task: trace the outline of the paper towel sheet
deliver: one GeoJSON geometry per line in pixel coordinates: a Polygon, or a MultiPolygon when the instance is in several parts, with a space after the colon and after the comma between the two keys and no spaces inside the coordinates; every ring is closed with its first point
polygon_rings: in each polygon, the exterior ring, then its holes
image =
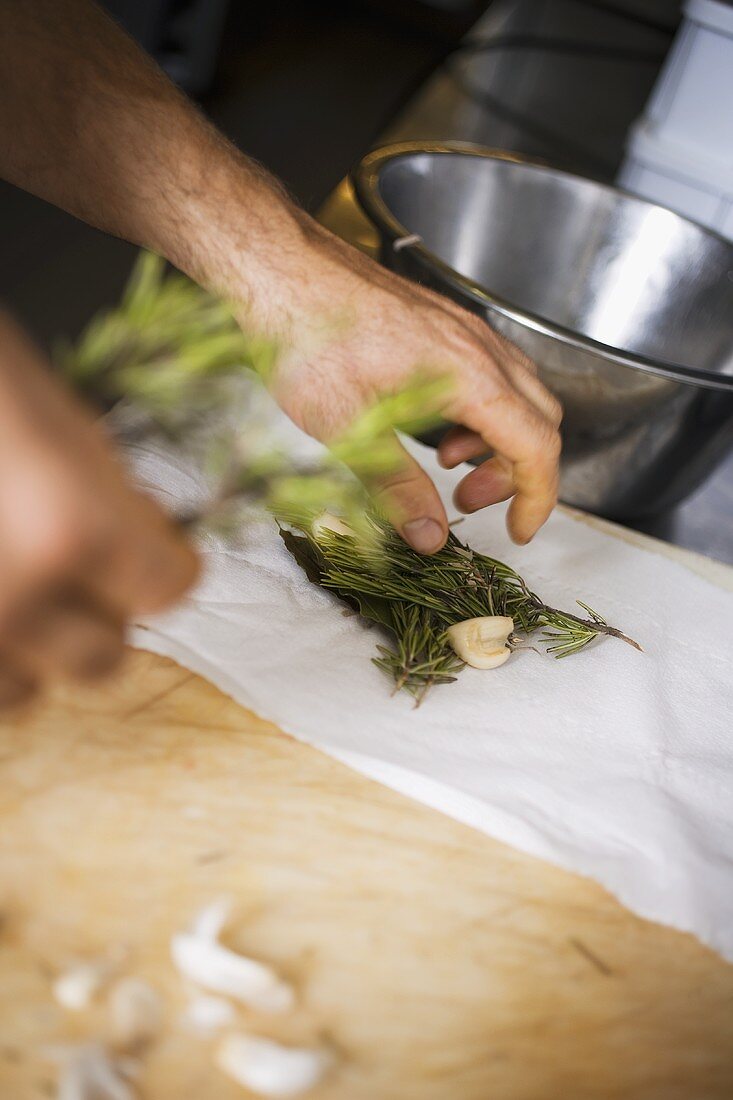
{"type": "MultiPolygon", "coordinates": [[[[467,518],[456,533],[475,548],[512,564],[549,604],[571,610],[579,597],[645,646],[644,655],[611,638],[561,662],[529,651],[517,653],[500,669],[488,672],[465,669],[453,685],[436,688],[418,710],[407,695],[390,696],[390,683],[370,662],[380,637],[327,593],[308,582],[287,552],[272,522],[256,523],[238,548],[210,535],[203,540],[204,575],[195,592],[171,613],[153,618],[132,640],[139,646],[172,657],[279,727],[369,776],[524,851],[595,878],[638,914],[692,932],[733,961],[733,597],[677,564],[596,531],[557,512],[528,548],[516,548],[506,536],[503,505],[467,518]]],[[[198,498],[205,488],[199,475],[176,459],[138,446],[132,458],[141,481],[156,488],[168,507],[198,498]]],[[[435,480],[447,504],[464,470],[443,471],[428,448],[411,447],[435,480]]]]}

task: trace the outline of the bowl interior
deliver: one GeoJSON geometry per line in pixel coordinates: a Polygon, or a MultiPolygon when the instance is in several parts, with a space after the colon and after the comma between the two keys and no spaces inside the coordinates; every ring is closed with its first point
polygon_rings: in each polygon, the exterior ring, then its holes
{"type": "Polygon", "coordinates": [[[733,247],[715,235],[665,209],[634,198],[611,188],[554,169],[467,153],[419,152],[398,155],[381,166],[377,190],[387,208],[408,233],[418,233],[429,252],[512,307],[619,350],[668,363],[733,374],[733,247]]]}

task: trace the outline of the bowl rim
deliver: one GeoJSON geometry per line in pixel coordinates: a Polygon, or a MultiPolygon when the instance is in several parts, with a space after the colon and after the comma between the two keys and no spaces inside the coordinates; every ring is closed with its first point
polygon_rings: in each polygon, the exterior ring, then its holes
{"type": "MultiPolygon", "coordinates": [[[[511,151],[460,141],[413,141],[393,142],[377,147],[365,155],[350,175],[356,197],[363,210],[379,230],[393,241],[411,235],[411,231],[394,216],[382,197],[378,186],[383,166],[405,156],[417,154],[461,154],[519,164],[537,170],[550,172],[632,200],[642,205],[661,210],[707,236],[720,242],[733,252],[733,244],[719,234],[673,211],[615,186],[556,167],[548,162],[511,151]]],[[[600,355],[617,364],[688,384],[733,393],[733,376],[706,369],[676,364],[629,352],[594,339],[517,306],[454,269],[418,240],[410,244],[410,252],[424,267],[436,269],[448,285],[477,302],[525,326],[573,347],[600,355]]]]}

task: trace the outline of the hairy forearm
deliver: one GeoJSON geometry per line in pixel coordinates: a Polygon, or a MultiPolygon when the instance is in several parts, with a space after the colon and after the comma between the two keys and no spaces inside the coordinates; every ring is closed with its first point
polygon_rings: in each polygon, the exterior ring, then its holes
{"type": "MultiPolygon", "coordinates": [[[[323,442],[335,438],[376,395],[394,392],[410,380],[418,367],[448,375],[453,385],[445,416],[462,426],[444,454],[448,465],[493,451],[495,456],[464,479],[457,492],[457,503],[469,510],[516,495],[507,518],[513,537],[526,542],[547,517],[557,496],[560,408],[535,377],[533,366],[476,318],[444,299],[400,279],[323,230],[294,205],[264,171],[233,148],[91,0],[0,0],[0,175],[105,230],[157,251],[200,283],[230,299],[245,329],[276,338],[279,354],[270,384],[282,407],[298,425],[323,442]]],[[[448,521],[437,491],[416,462],[405,453],[399,468],[376,485],[389,515],[416,550],[431,553],[445,542],[448,521]]]]}
{"type": "Polygon", "coordinates": [[[310,221],[289,201],[275,181],[222,137],[140,49],[99,7],[87,0],[0,0],[0,40],[4,44],[0,81],[0,175],[99,228],[159,252],[200,282],[229,294],[234,286],[241,298],[261,299],[259,285],[277,286],[277,266],[313,232],[310,221]]]}

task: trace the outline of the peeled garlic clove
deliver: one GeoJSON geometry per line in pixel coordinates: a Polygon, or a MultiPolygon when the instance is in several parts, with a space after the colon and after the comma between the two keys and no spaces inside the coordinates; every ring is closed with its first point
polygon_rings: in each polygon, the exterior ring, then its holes
{"type": "Polygon", "coordinates": [[[109,1005],[114,1040],[118,1046],[127,1049],[135,1048],[150,1042],[160,1030],[162,1022],[162,1009],[160,997],[153,987],[139,978],[127,977],[117,982],[110,992],[109,1005]]]}
{"type": "Polygon", "coordinates": [[[349,536],[353,536],[354,533],[342,518],[324,510],[312,523],[311,528],[313,536],[317,540],[326,532],[334,533],[349,536]]]}
{"type": "Polygon", "coordinates": [[[508,639],[514,628],[513,619],[506,616],[486,616],[469,619],[455,624],[448,628],[447,637],[456,654],[468,665],[478,669],[490,669],[498,667],[504,663],[510,655],[511,651],[507,644],[508,639]]]}
{"type": "Polygon", "coordinates": [[[298,1096],[312,1088],[319,1082],[331,1064],[332,1059],[326,1051],[300,1048],[287,1047],[268,1039],[238,1033],[227,1035],[219,1044],[215,1056],[216,1063],[221,1070],[244,1087],[264,1097],[285,1098],[298,1096]]]}
{"type": "Polygon", "coordinates": [[[189,1030],[201,1035],[210,1035],[233,1025],[236,1020],[236,1012],[231,1002],[223,998],[207,995],[200,995],[192,998],[182,1016],[182,1023],[189,1030]]]}
{"type": "Polygon", "coordinates": [[[205,989],[231,997],[255,1009],[267,1012],[284,1012],[294,1005],[294,993],[291,986],[280,978],[271,967],[232,951],[219,942],[218,937],[224,927],[228,914],[228,903],[221,899],[205,909],[197,916],[190,931],[174,935],[171,940],[171,952],[174,963],[184,976],[205,989]]]}
{"type": "Polygon", "coordinates": [[[73,1011],[81,1011],[89,1006],[104,984],[108,974],[108,964],[101,960],[95,960],[74,965],[57,977],[53,984],[52,991],[57,1002],[67,1009],[73,1011]]]}
{"type": "Polygon", "coordinates": [[[202,938],[189,933],[181,933],[173,936],[171,943],[171,951],[174,963],[185,977],[206,989],[229,996],[253,1008],[273,1012],[285,1011],[293,1006],[294,1000],[292,989],[276,975],[270,967],[232,951],[216,941],[202,938]]]}

